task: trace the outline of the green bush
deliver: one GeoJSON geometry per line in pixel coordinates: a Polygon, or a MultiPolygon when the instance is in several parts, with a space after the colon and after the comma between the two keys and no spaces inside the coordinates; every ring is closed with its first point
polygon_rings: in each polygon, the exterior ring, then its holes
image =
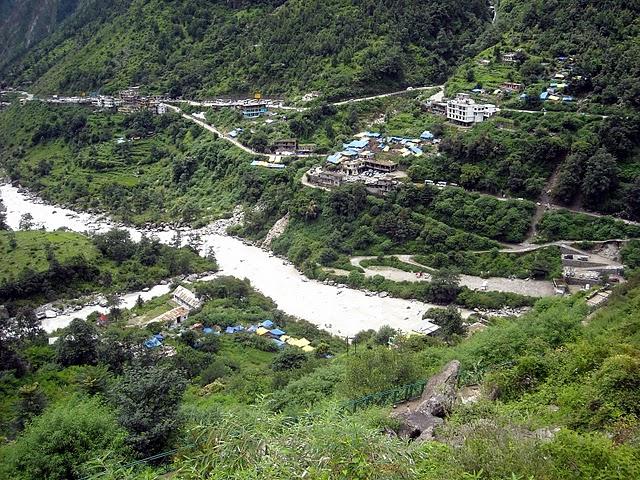
{"type": "Polygon", "coordinates": [[[33,421],[17,439],[15,443],[2,447],[1,451],[3,459],[0,463],[0,476],[4,478],[23,479],[47,478],[53,480],[70,480],[83,478],[88,474],[87,463],[99,456],[109,456],[120,459],[126,452],[124,441],[127,433],[118,426],[114,412],[101,403],[99,398],[88,399],[81,397],[74,397],[52,406],[33,421]]]}

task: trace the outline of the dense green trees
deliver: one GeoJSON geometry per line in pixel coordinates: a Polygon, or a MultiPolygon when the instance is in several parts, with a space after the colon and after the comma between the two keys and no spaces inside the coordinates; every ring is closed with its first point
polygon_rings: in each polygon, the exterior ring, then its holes
{"type": "Polygon", "coordinates": [[[81,365],[92,365],[96,364],[98,357],[97,349],[99,340],[96,328],[91,324],[79,319],[74,319],[61,336],[56,343],[57,355],[57,360],[62,366],[81,365]]]}
{"type": "Polygon", "coordinates": [[[4,230],[8,229],[8,225],[6,223],[6,208],[1,198],[0,201],[0,230],[4,230]]]}
{"type": "Polygon", "coordinates": [[[353,2],[340,1],[331,3],[294,1],[220,2],[212,0],[197,2],[189,0],[144,2],[128,0],[104,6],[91,1],[56,32],[42,42],[22,61],[0,66],[10,79],[38,81],[38,88],[81,92],[112,90],[141,83],[154,92],[188,96],[218,92],[262,92],[291,93],[319,90],[331,97],[414,84],[440,81],[488,21],[489,12],[484,2],[478,0],[462,3],[458,0],[431,2],[372,0],[353,2]],[[100,42],[89,41],[98,34],[100,42]],[[64,45],[74,45],[69,51],[64,45]]]}
{"type": "Polygon", "coordinates": [[[186,384],[184,377],[178,371],[165,367],[154,366],[145,368],[133,367],[125,372],[114,391],[114,400],[118,408],[118,421],[129,433],[127,437],[127,442],[136,452],[141,457],[149,456],[165,450],[175,436],[180,423],[180,418],[178,409],[186,384]]]}
{"type": "Polygon", "coordinates": [[[45,232],[37,231],[10,233],[0,233],[0,247],[13,267],[0,278],[0,301],[10,305],[25,300],[34,304],[44,299],[52,300],[63,297],[75,297],[98,290],[107,293],[117,291],[138,289],[156,284],[161,280],[174,275],[217,269],[214,258],[202,258],[188,247],[175,248],[160,244],[157,240],[142,238],[139,243],[134,243],[127,231],[113,231],[98,235],[90,239],[79,234],[67,232],[45,232]]]}
{"type": "Polygon", "coordinates": [[[414,382],[420,377],[415,365],[411,363],[411,358],[395,350],[381,346],[370,349],[364,348],[348,358],[346,365],[345,386],[351,398],[357,398],[361,396],[414,382]]]}
{"type": "Polygon", "coordinates": [[[436,309],[429,309],[423,316],[428,319],[440,327],[436,334],[449,341],[456,336],[463,335],[465,331],[461,315],[455,307],[450,306],[445,309],[440,308],[436,309]]]}
{"type": "Polygon", "coordinates": [[[604,198],[611,193],[617,182],[617,172],[618,168],[615,158],[604,150],[600,149],[586,161],[584,168],[584,177],[582,187],[582,193],[587,204],[601,204],[604,198]]]}
{"type": "Polygon", "coordinates": [[[116,458],[125,453],[126,448],[124,444],[125,432],[118,426],[113,410],[102,403],[98,398],[88,399],[77,397],[52,407],[28,425],[23,435],[13,444],[3,451],[4,458],[0,465],[0,473],[3,478],[25,479],[44,478],[55,480],[73,480],[83,478],[89,473],[88,463],[101,455],[116,458]]]}

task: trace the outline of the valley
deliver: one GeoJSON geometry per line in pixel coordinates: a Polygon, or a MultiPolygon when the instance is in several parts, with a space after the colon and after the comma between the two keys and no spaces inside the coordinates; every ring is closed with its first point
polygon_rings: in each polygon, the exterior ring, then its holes
{"type": "Polygon", "coordinates": [[[640,308],[640,10],[634,2],[435,0],[115,0],[9,0],[0,4],[0,478],[62,480],[234,479],[389,480],[625,480],[640,477],[640,308]]]}

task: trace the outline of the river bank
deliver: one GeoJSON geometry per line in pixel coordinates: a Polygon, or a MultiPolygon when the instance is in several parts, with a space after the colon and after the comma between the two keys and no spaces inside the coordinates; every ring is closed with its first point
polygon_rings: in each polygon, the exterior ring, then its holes
{"type": "MultiPolygon", "coordinates": [[[[215,254],[222,275],[228,275],[249,279],[255,288],[273,299],[281,310],[289,314],[306,320],[336,335],[351,336],[364,329],[377,329],[385,324],[406,331],[424,327],[423,315],[427,310],[437,306],[417,301],[392,298],[369,297],[362,291],[328,285],[307,279],[289,262],[278,258],[266,251],[223,234],[230,219],[218,221],[199,229],[164,227],[140,229],[114,223],[108,217],[80,212],[48,204],[24,190],[11,185],[1,185],[0,193],[7,209],[7,222],[11,229],[18,229],[22,215],[29,213],[33,218],[33,223],[49,231],[64,228],[81,233],[104,232],[116,227],[126,229],[137,242],[144,235],[156,237],[162,243],[173,244],[178,236],[183,245],[192,242],[198,245],[201,253],[205,255],[211,251],[215,254]]],[[[466,318],[471,315],[472,311],[462,309],[461,314],[466,318]]]]}

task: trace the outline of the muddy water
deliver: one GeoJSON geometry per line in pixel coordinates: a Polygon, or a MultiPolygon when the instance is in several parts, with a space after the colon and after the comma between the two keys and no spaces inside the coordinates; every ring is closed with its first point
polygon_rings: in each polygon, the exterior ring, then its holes
{"type": "MultiPolygon", "coordinates": [[[[220,234],[220,225],[214,224],[199,230],[182,230],[182,237],[185,242],[195,234],[202,240],[202,253],[210,248],[214,251],[222,274],[249,279],[254,287],[274,300],[280,309],[287,313],[304,319],[337,335],[351,336],[364,329],[376,329],[385,324],[403,330],[410,330],[423,326],[422,315],[426,310],[435,306],[417,301],[367,296],[364,292],[322,284],[307,279],[291,265],[257,247],[246,245],[238,239],[220,234]]],[[[31,213],[34,224],[50,231],[63,228],[78,232],[103,232],[118,226],[106,218],[49,205],[36,198],[9,185],[1,185],[0,193],[7,208],[7,222],[12,229],[18,229],[22,214],[31,213]]],[[[153,230],[143,230],[127,227],[133,239],[138,240],[144,234],[157,237],[163,243],[172,243],[176,232],[168,228],[153,230]]],[[[463,316],[467,317],[471,312],[462,311],[463,316]]]]}

